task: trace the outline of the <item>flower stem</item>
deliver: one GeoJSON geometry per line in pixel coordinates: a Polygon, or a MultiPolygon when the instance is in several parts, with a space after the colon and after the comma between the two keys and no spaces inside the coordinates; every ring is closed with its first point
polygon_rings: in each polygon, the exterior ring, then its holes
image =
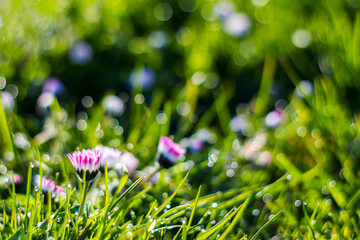
{"type": "Polygon", "coordinates": [[[82,201],[80,207],[79,217],[82,216],[82,215],[84,211],[84,206],[86,201],[86,197],[90,182],[91,181],[85,181],[85,186],[83,190],[83,196],[82,201]]]}

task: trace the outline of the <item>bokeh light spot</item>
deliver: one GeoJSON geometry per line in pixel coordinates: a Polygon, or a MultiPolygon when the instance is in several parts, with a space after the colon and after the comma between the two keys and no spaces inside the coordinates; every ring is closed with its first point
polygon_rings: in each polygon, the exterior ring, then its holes
{"type": "Polygon", "coordinates": [[[312,40],[311,34],[307,30],[299,29],[300,30],[296,30],[292,35],[292,41],[294,45],[295,46],[299,48],[304,48],[308,47],[312,40]]]}
{"type": "Polygon", "coordinates": [[[172,16],[173,14],[173,10],[170,4],[166,3],[160,3],[155,7],[154,12],[156,18],[161,21],[165,21],[169,20],[172,16]]]}

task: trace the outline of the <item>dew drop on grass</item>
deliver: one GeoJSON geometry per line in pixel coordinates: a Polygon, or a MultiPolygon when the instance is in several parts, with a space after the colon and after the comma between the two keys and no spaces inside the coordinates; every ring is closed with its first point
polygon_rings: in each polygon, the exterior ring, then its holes
{"type": "Polygon", "coordinates": [[[286,179],[287,180],[291,180],[292,179],[292,175],[291,174],[287,174],[286,179]]]}
{"type": "Polygon", "coordinates": [[[0,165],[0,173],[2,174],[6,174],[7,170],[6,166],[4,165],[0,165]]]}
{"type": "Polygon", "coordinates": [[[217,221],[213,220],[211,222],[212,225],[216,224],[216,222],[217,221]]]}
{"type": "Polygon", "coordinates": [[[212,206],[214,208],[215,208],[219,205],[216,203],[212,203],[211,207],[212,206]]]}
{"type": "Polygon", "coordinates": [[[257,216],[259,215],[260,211],[258,209],[254,209],[252,212],[252,215],[257,216]]]}
{"type": "Polygon", "coordinates": [[[339,176],[342,180],[343,179],[345,178],[344,173],[345,175],[345,169],[344,168],[340,170],[339,172],[339,176]]]}
{"type": "Polygon", "coordinates": [[[170,209],[171,207],[171,205],[169,204],[168,205],[167,204],[165,208],[167,209],[170,209]]]}
{"type": "Polygon", "coordinates": [[[273,200],[273,196],[269,193],[266,193],[263,197],[263,199],[262,197],[263,202],[268,203],[266,202],[271,202],[273,200]]]}
{"type": "Polygon", "coordinates": [[[296,200],[294,203],[295,207],[300,207],[302,203],[302,201],[300,200],[296,200]]]}
{"type": "Polygon", "coordinates": [[[111,216],[106,217],[109,219],[107,220],[111,220],[111,216]]]}
{"type": "Polygon", "coordinates": [[[327,186],[323,186],[322,191],[322,193],[326,195],[327,194],[329,194],[329,190],[328,190],[327,186]]]}
{"type": "Polygon", "coordinates": [[[30,167],[33,168],[34,168],[34,165],[31,161],[30,163],[30,167]]]}
{"type": "Polygon", "coordinates": [[[36,185],[34,188],[35,193],[36,192],[38,192],[38,187],[36,185]]]}
{"type": "Polygon", "coordinates": [[[331,187],[335,187],[336,185],[336,181],[335,180],[331,180],[329,183],[330,188],[331,187]]]}
{"type": "Polygon", "coordinates": [[[325,202],[325,203],[327,206],[331,206],[332,204],[332,200],[331,199],[327,199],[325,202]]]}
{"type": "Polygon", "coordinates": [[[164,192],[163,194],[162,192],[162,197],[165,198],[169,197],[168,196],[168,193],[164,192]]]}

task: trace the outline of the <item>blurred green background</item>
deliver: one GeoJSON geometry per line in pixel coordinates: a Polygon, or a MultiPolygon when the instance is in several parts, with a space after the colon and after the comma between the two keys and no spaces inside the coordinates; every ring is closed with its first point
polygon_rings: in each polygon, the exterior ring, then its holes
{"type": "Polygon", "coordinates": [[[39,86],[49,77],[58,77],[65,85],[70,99],[88,95],[98,100],[110,89],[117,93],[131,89],[130,81],[132,73],[148,69],[153,76],[153,84],[145,89],[149,95],[152,88],[164,89],[169,97],[172,92],[165,89],[175,90],[187,85],[187,97],[192,105],[200,98],[209,101],[208,91],[224,86],[234,90],[234,104],[238,102],[248,102],[259,89],[264,62],[269,61],[270,86],[274,82],[271,93],[276,98],[288,98],[294,88],[301,79],[313,80],[322,77],[330,78],[336,86],[341,97],[349,99],[348,104],[359,102],[357,97],[359,69],[359,17],[358,13],[359,1],[313,1],[303,0],[290,3],[284,0],[276,1],[257,0],[249,1],[148,1],[144,0],[128,1],[40,1],[2,0],[0,8],[0,55],[0,69],[8,84],[15,84],[19,91],[17,98],[21,112],[33,112],[34,98],[40,93],[39,86]]]}
{"type": "MultiPolygon", "coordinates": [[[[263,0],[239,1],[223,0],[213,1],[197,0],[160,1],[134,0],[55,0],[51,1],[31,0],[0,0],[0,87],[2,95],[9,93],[15,102],[14,111],[20,115],[8,113],[10,135],[2,133],[2,139],[15,139],[14,157],[4,154],[3,158],[8,168],[26,175],[26,161],[32,161],[34,146],[39,147],[41,156],[49,161],[49,173],[60,172],[59,180],[66,179],[65,165],[61,161],[65,154],[78,147],[94,147],[101,144],[130,151],[140,159],[140,170],[152,164],[156,152],[157,140],[160,135],[173,135],[177,142],[206,128],[209,132],[205,151],[188,154],[188,162],[182,163],[169,173],[177,183],[181,181],[183,172],[194,167],[189,177],[194,189],[183,189],[181,195],[185,199],[195,199],[197,186],[203,184],[203,193],[210,194],[235,188],[237,194],[250,192],[255,195],[251,207],[262,212],[248,214],[240,224],[244,232],[252,234],[278,212],[285,209],[284,219],[265,236],[269,238],[277,231],[292,236],[310,236],[304,212],[298,207],[306,201],[314,230],[326,239],[331,237],[328,231],[350,239],[358,232],[360,185],[359,97],[360,83],[360,1],[352,0],[313,1],[263,0]],[[123,105],[117,116],[106,114],[106,96],[119,96],[123,105]],[[44,95],[45,84],[50,79],[59,79],[56,95],[44,95]],[[275,109],[284,115],[279,122],[268,116],[275,109]],[[13,157],[17,162],[7,161],[13,157]]],[[[176,188],[165,183],[156,185],[148,204],[155,199],[161,202],[160,192],[176,188]]],[[[230,201],[234,194],[222,205],[226,209],[246,198],[239,196],[230,201]]],[[[11,147],[4,144],[0,149],[6,154],[11,147]]]]}

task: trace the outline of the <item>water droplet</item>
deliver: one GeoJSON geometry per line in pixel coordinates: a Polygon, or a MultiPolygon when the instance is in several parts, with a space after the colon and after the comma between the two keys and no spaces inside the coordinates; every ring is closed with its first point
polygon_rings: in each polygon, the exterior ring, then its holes
{"type": "Polygon", "coordinates": [[[329,190],[328,190],[327,186],[323,186],[322,191],[323,194],[329,194],[329,190]]]}
{"type": "Polygon", "coordinates": [[[329,183],[330,188],[331,187],[335,187],[336,183],[336,181],[335,180],[331,180],[329,183]]]}
{"type": "Polygon", "coordinates": [[[216,203],[212,203],[211,207],[212,206],[214,208],[215,208],[219,205],[216,203]]]}
{"type": "Polygon", "coordinates": [[[230,169],[226,171],[226,175],[231,178],[232,177],[234,177],[235,173],[236,172],[232,169],[230,169]]]}
{"type": "Polygon", "coordinates": [[[34,165],[31,161],[30,163],[30,167],[33,168],[34,168],[34,165]]]}
{"type": "Polygon", "coordinates": [[[0,165],[0,173],[2,174],[6,174],[7,170],[6,166],[4,165],[0,165]]]}
{"type": "Polygon", "coordinates": [[[300,207],[302,203],[302,201],[300,200],[296,200],[294,203],[295,207],[300,207]]]}
{"type": "Polygon", "coordinates": [[[331,199],[327,199],[325,202],[325,203],[327,206],[331,206],[332,204],[332,200],[331,199]]]}
{"type": "Polygon", "coordinates": [[[273,200],[273,196],[269,193],[267,193],[263,196],[262,200],[263,198],[263,202],[268,203],[266,202],[271,202],[273,200]]]}
{"type": "Polygon", "coordinates": [[[213,220],[211,222],[212,225],[216,224],[216,222],[217,221],[213,220]]]}
{"type": "Polygon", "coordinates": [[[35,192],[39,192],[37,191],[39,190],[37,186],[35,186],[34,189],[35,192]]]}
{"type": "Polygon", "coordinates": [[[254,209],[252,212],[252,215],[257,216],[259,215],[260,211],[258,209],[254,209]]]}
{"type": "Polygon", "coordinates": [[[292,179],[292,175],[290,174],[289,173],[286,177],[286,180],[291,180],[292,179]]]}

